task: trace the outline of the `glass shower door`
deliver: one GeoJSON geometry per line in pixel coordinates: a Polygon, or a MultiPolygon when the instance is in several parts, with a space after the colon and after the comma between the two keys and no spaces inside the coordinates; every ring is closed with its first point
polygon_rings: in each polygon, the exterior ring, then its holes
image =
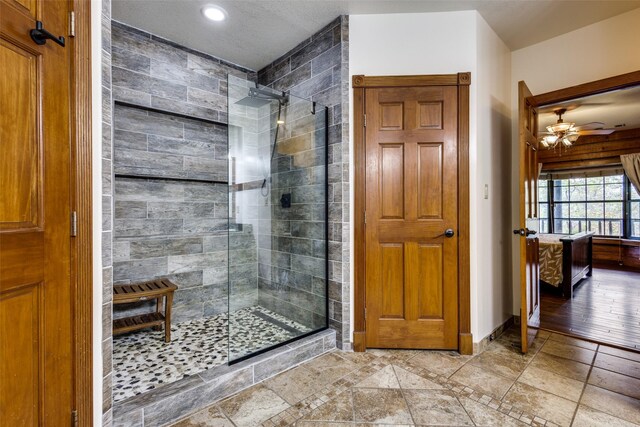
{"type": "Polygon", "coordinates": [[[229,204],[230,208],[229,247],[229,359],[231,363],[327,327],[327,109],[313,102],[267,88],[230,75],[228,80],[229,132],[229,204]]]}

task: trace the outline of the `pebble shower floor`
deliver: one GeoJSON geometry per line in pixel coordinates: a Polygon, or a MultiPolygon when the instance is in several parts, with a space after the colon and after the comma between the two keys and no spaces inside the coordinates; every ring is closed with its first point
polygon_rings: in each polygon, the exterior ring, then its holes
{"type": "Polygon", "coordinates": [[[114,337],[113,366],[114,371],[113,400],[118,402],[153,389],[161,385],[173,382],[216,366],[227,363],[229,350],[233,355],[244,355],[293,338],[312,330],[258,305],[233,312],[231,327],[234,335],[231,346],[229,346],[229,331],[227,313],[201,319],[183,322],[172,325],[172,342],[164,343],[164,332],[149,329],[114,337]]]}

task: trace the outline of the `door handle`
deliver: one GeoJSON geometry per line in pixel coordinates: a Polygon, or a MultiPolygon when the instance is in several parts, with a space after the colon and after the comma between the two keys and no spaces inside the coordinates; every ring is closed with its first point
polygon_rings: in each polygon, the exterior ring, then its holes
{"type": "Polygon", "coordinates": [[[63,47],[65,47],[65,39],[63,36],[57,37],[49,32],[43,28],[43,23],[40,21],[36,21],[36,28],[29,31],[32,39],[36,44],[40,45],[44,45],[48,38],[63,47]]]}
{"type": "Polygon", "coordinates": [[[450,229],[445,230],[444,235],[445,237],[449,238],[453,237],[455,233],[453,229],[449,228],[450,229]]]}
{"type": "Polygon", "coordinates": [[[513,234],[519,235],[521,236],[525,236],[534,235],[538,233],[534,230],[525,229],[521,228],[522,229],[515,229],[513,230],[513,234]]]}

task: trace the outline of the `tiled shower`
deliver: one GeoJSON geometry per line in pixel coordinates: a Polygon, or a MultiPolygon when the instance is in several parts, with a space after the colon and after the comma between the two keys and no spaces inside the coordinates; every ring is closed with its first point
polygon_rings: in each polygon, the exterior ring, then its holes
{"type": "MultiPolygon", "coordinates": [[[[185,399],[184,394],[209,385],[203,396],[240,389],[336,346],[335,332],[315,334],[342,319],[341,290],[329,297],[327,288],[335,285],[341,243],[342,217],[336,218],[337,196],[336,177],[328,176],[342,160],[342,148],[336,144],[342,135],[341,95],[343,26],[342,17],[283,57],[289,65],[276,71],[261,70],[259,80],[276,88],[257,85],[258,74],[116,22],[111,23],[113,170],[110,184],[113,189],[113,285],[132,283],[163,277],[177,284],[173,306],[171,343],[162,342],[163,332],[149,329],[113,337],[113,384],[114,418],[118,423],[145,408],[144,424],[163,408],[157,401],[168,398],[185,399]],[[241,105],[253,87],[287,100],[283,103],[273,100],[258,106],[241,105]],[[246,378],[248,365],[254,374],[246,378]]],[[[112,306],[114,319],[154,310],[155,302],[112,306]]]]}

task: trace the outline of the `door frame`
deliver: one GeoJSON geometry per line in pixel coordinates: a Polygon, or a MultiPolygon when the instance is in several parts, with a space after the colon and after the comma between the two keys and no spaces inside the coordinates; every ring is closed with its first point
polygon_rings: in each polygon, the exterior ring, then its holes
{"type": "Polygon", "coordinates": [[[77,236],[71,239],[71,267],[73,336],[74,340],[73,356],[74,382],[73,401],[77,416],[77,425],[89,426],[93,424],[93,263],[92,146],[92,84],[91,25],[91,2],[84,0],[71,0],[70,5],[75,15],[75,36],[67,38],[69,48],[73,49],[71,56],[72,75],[70,85],[70,93],[72,110],[70,116],[71,154],[71,210],[77,212],[77,236]]]}
{"type": "MultiPolygon", "coordinates": [[[[598,80],[531,96],[526,98],[526,101],[538,107],[570,100],[583,97],[625,88],[640,85],[640,70],[631,72],[598,80]]],[[[521,176],[519,179],[519,198],[524,197],[524,184],[521,176]]],[[[518,250],[520,263],[526,262],[526,258],[523,262],[523,254],[519,245],[513,250],[518,250]]],[[[521,294],[521,301],[525,297],[521,294]]],[[[534,327],[536,329],[542,329],[544,328],[534,327]]]]}
{"type": "Polygon", "coordinates": [[[458,349],[461,354],[473,354],[473,340],[471,331],[470,286],[470,252],[469,229],[470,218],[469,203],[469,88],[471,81],[471,73],[465,72],[456,74],[397,76],[376,76],[354,75],[352,79],[353,96],[354,148],[354,304],[354,321],[353,344],[354,351],[361,352],[366,350],[365,333],[366,328],[365,315],[365,257],[366,251],[364,215],[365,211],[366,177],[366,153],[364,119],[366,88],[438,86],[458,86],[458,314],[459,318],[458,349]]]}

